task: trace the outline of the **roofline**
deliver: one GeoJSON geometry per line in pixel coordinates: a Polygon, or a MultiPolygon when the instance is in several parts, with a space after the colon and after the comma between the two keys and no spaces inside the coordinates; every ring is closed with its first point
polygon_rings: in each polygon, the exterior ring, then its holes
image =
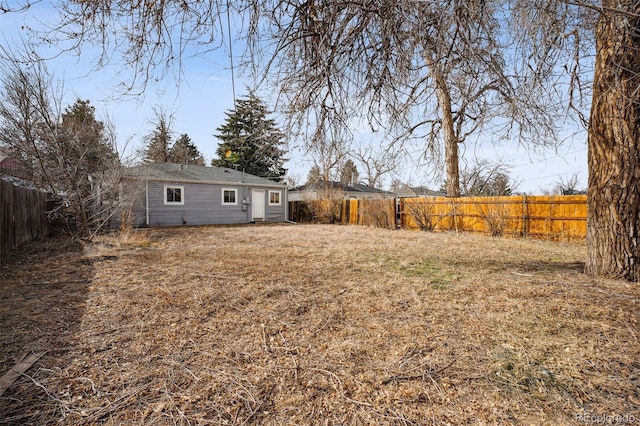
{"type": "Polygon", "coordinates": [[[139,180],[158,182],[183,183],[203,184],[224,185],[252,186],[257,187],[270,187],[277,186],[286,188],[287,184],[283,183],[274,182],[273,184],[267,184],[244,182],[222,181],[197,180],[189,179],[166,179],[154,177],[134,176],[129,176],[125,175],[125,178],[139,180]]]}
{"type": "MultiPolygon", "coordinates": [[[[350,187],[354,189],[352,190],[341,188],[337,188],[338,190],[346,193],[350,192],[354,193],[371,194],[390,194],[392,195],[396,193],[387,191],[372,187],[368,187],[376,191],[368,191],[362,190],[354,187],[350,187]]],[[[289,192],[311,192],[324,191],[326,188],[309,188],[297,187],[289,190],[289,192]]],[[[331,189],[337,189],[335,188],[328,188],[331,189]]]]}

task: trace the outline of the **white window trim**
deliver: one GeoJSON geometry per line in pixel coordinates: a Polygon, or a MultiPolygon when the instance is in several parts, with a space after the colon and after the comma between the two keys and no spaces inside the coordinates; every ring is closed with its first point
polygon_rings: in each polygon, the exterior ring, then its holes
{"type": "Polygon", "coordinates": [[[235,188],[222,188],[221,191],[221,199],[222,205],[238,205],[238,190],[235,188]],[[232,202],[225,202],[224,197],[225,191],[233,191],[235,194],[235,202],[231,203],[232,202]]]}
{"type": "Polygon", "coordinates": [[[176,185],[164,185],[163,196],[164,205],[184,205],[185,195],[184,186],[176,185]],[[180,202],[168,201],[167,198],[167,189],[180,189],[181,196],[181,200],[180,202]]]}
{"type": "Polygon", "coordinates": [[[268,204],[271,206],[280,206],[282,202],[282,195],[281,191],[271,190],[269,190],[268,193],[269,198],[267,199],[269,200],[268,204]],[[271,194],[273,193],[277,193],[278,195],[278,202],[276,203],[272,203],[271,200],[271,194]]]}

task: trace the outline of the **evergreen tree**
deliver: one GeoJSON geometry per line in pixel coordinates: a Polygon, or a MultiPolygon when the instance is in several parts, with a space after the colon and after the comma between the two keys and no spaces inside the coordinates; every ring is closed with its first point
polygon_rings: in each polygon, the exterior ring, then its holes
{"type": "Polygon", "coordinates": [[[268,118],[269,112],[263,102],[253,94],[249,94],[246,99],[235,100],[235,109],[226,112],[226,122],[216,130],[220,133],[213,135],[221,141],[216,151],[218,158],[212,161],[213,166],[233,168],[255,175],[278,181],[285,175],[286,171],[282,166],[286,160],[283,156],[286,152],[283,148],[285,136],[277,127],[273,119],[268,118]]]}
{"type": "Polygon", "coordinates": [[[305,184],[309,186],[314,186],[319,182],[323,180],[322,177],[320,167],[317,165],[313,165],[310,170],[308,174],[307,179],[305,184]]]}
{"type": "Polygon", "coordinates": [[[85,176],[108,168],[118,161],[118,156],[109,142],[107,137],[104,123],[95,118],[95,107],[91,105],[89,100],[83,100],[77,99],[73,105],[67,107],[61,118],[61,131],[58,135],[55,149],[50,154],[56,157],[51,159],[59,164],[63,156],[76,172],[85,176]]]}
{"type": "Polygon", "coordinates": [[[170,149],[168,157],[170,162],[185,164],[192,164],[200,166],[204,166],[204,160],[201,154],[186,132],[179,137],[170,149]]]}
{"type": "Polygon", "coordinates": [[[349,184],[349,185],[358,183],[359,179],[359,174],[356,166],[352,159],[348,159],[343,165],[341,171],[340,178],[340,182],[344,184],[349,184]]]}
{"type": "Polygon", "coordinates": [[[511,196],[513,193],[512,186],[512,181],[508,174],[499,172],[491,179],[490,186],[489,195],[496,196],[511,196]]]}
{"type": "Polygon", "coordinates": [[[99,216],[94,214],[99,205],[100,197],[96,195],[92,189],[92,179],[102,181],[107,173],[119,165],[119,158],[108,138],[104,123],[95,118],[95,109],[88,100],[77,99],[74,104],[66,108],[61,117],[61,122],[58,133],[48,141],[46,152],[48,159],[48,172],[55,177],[55,187],[64,194],[59,212],[64,219],[70,232],[89,238],[95,229],[101,225],[99,216]]]}

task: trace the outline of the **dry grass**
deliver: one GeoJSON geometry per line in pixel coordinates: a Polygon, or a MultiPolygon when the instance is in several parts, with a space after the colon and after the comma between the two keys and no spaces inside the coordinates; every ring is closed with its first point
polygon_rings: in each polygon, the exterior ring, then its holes
{"type": "Polygon", "coordinates": [[[2,366],[4,372],[27,351],[49,351],[0,398],[0,424],[162,424],[371,425],[476,424],[582,424],[583,416],[625,416],[616,419],[640,421],[640,344],[639,340],[640,286],[619,281],[595,279],[581,274],[585,246],[520,239],[499,239],[475,235],[397,231],[348,226],[307,225],[188,228],[144,231],[105,238],[83,249],[70,243],[58,248],[55,241],[33,253],[21,253],[4,263],[1,270],[2,366]]]}

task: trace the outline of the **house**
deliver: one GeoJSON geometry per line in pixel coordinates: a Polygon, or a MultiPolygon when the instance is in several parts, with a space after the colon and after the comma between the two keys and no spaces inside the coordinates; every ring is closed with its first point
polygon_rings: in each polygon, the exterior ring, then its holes
{"type": "Polygon", "coordinates": [[[27,179],[27,174],[25,169],[21,161],[16,158],[12,156],[6,151],[0,148],[0,175],[11,176],[23,179],[27,179]]]}
{"type": "Polygon", "coordinates": [[[433,197],[446,196],[446,193],[442,191],[436,191],[428,189],[427,187],[421,186],[414,187],[404,184],[395,193],[397,197],[402,198],[416,198],[433,197]]]}
{"type": "Polygon", "coordinates": [[[313,184],[307,184],[289,190],[289,201],[309,200],[330,198],[337,199],[379,199],[394,198],[395,194],[362,184],[348,184],[332,181],[319,181],[313,184]]]}
{"type": "Polygon", "coordinates": [[[137,182],[140,195],[134,207],[133,226],[164,226],[226,224],[237,224],[257,222],[283,222],[287,220],[287,189],[285,185],[270,180],[231,169],[218,167],[208,167],[167,163],[157,163],[126,168],[124,178],[137,182]]]}

